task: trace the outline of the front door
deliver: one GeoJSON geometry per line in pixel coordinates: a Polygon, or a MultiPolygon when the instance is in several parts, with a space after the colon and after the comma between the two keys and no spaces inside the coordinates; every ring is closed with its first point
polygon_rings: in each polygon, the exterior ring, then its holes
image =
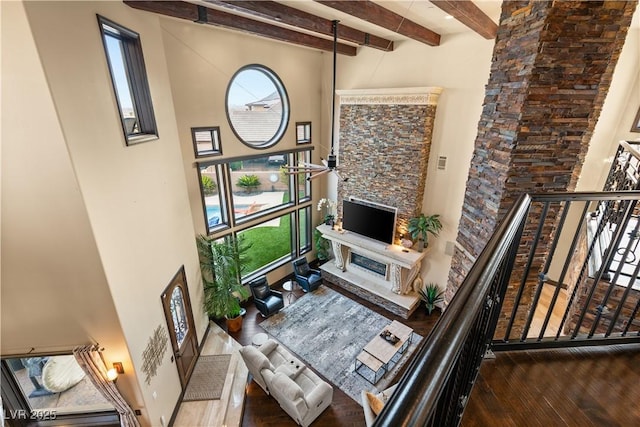
{"type": "Polygon", "coordinates": [[[175,360],[182,387],[184,389],[188,382],[196,362],[198,354],[197,338],[194,328],[194,322],[184,269],[183,265],[171,281],[161,296],[175,360]]]}

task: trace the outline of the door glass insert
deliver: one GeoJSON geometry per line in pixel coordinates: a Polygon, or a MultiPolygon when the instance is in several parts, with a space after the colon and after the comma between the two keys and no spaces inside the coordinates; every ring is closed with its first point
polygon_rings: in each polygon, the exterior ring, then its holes
{"type": "Polygon", "coordinates": [[[181,346],[188,332],[188,322],[186,316],[186,312],[181,288],[177,287],[172,292],[170,303],[170,308],[177,342],[179,347],[181,346]]]}

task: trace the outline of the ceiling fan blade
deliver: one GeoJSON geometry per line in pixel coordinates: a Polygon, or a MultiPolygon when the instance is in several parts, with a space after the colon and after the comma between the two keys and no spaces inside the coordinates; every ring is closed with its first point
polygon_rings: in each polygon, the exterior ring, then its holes
{"type": "Polygon", "coordinates": [[[300,163],[303,165],[310,168],[323,169],[327,166],[325,165],[321,165],[310,163],[300,163]]]}
{"type": "Polygon", "coordinates": [[[346,182],[350,179],[348,178],[342,178],[342,177],[338,172],[338,171],[334,169],[331,171],[333,171],[340,181],[346,182]]]}
{"type": "Polygon", "coordinates": [[[312,172],[311,173],[307,180],[311,180],[323,175],[327,174],[327,173],[331,172],[331,170],[327,168],[328,169],[319,170],[312,172]]]}

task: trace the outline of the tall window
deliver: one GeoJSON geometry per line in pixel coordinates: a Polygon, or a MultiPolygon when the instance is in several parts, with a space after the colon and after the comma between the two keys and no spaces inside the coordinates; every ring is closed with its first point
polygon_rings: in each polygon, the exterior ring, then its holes
{"type": "Polygon", "coordinates": [[[241,236],[251,244],[248,254],[248,264],[244,271],[243,280],[249,280],[288,262],[311,249],[311,189],[304,173],[291,175],[284,173],[281,167],[294,161],[310,161],[310,152],[309,148],[222,160],[212,160],[200,163],[198,167],[204,214],[208,234],[219,234],[241,236]]]}
{"type": "Polygon", "coordinates": [[[200,186],[203,200],[204,215],[208,233],[211,233],[217,230],[225,228],[229,226],[229,217],[227,211],[223,173],[223,165],[219,164],[206,164],[199,167],[200,186]]]}
{"type": "Polygon", "coordinates": [[[151,99],[140,39],[138,34],[98,15],[98,18],[107,59],[126,143],[128,145],[146,141],[158,135],[151,99]]]}
{"type": "Polygon", "coordinates": [[[291,177],[280,172],[280,167],[288,163],[288,154],[279,154],[237,161],[230,164],[230,176],[232,192],[233,216],[236,223],[244,222],[260,212],[274,209],[290,204],[291,177]]]}
{"type": "Polygon", "coordinates": [[[238,139],[247,146],[260,149],[270,147],[277,143],[285,133],[288,124],[289,114],[289,103],[285,88],[278,76],[269,68],[256,64],[244,66],[237,71],[230,81],[226,95],[226,105],[227,117],[232,130],[238,139]]]}

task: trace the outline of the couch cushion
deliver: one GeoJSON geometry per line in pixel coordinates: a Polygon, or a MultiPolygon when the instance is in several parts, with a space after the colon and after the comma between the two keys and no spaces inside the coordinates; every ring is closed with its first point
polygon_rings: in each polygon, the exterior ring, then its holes
{"type": "Polygon", "coordinates": [[[240,349],[240,353],[245,361],[258,369],[258,371],[264,369],[268,369],[273,370],[274,368],[268,358],[259,350],[255,347],[251,346],[245,346],[240,349]]]}
{"type": "Polygon", "coordinates": [[[271,390],[278,390],[280,394],[284,396],[291,401],[304,396],[302,388],[292,380],[288,376],[282,372],[277,372],[274,376],[271,383],[271,390]]]}
{"type": "Polygon", "coordinates": [[[253,289],[254,297],[258,299],[263,300],[268,296],[270,295],[270,289],[268,284],[264,283],[264,284],[259,285],[252,288],[253,289]]]}
{"type": "Polygon", "coordinates": [[[269,295],[264,301],[269,313],[273,313],[277,311],[278,309],[283,308],[283,300],[275,296],[269,295]]]}
{"type": "Polygon", "coordinates": [[[313,284],[314,283],[318,281],[321,281],[322,279],[321,275],[319,275],[315,273],[311,273],[308,277],[309,283],[313,284]]]}

